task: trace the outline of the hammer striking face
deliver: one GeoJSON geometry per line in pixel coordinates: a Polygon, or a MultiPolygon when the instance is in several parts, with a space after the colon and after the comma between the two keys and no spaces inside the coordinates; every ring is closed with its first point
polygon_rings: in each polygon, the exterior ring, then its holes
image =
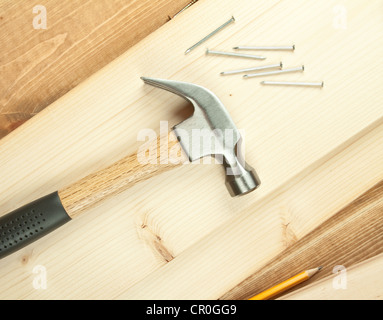
{"type": "Polygon", "coordinates": [[[176,81],[142,77],[141,79],[146,83],[159,88],[169,91],[182,97],[191,103],[194,108],[194,112],[193,116],[174,127],[173,130],[177,137],[183,150],[191,162],[195,161],[206,156],[210,156],[222,158],[222,164],[224,165],[226,174],[226,185],[229,191],[232,196],[238,196],[246,194],[254,190],[259,187],[260,181],[254,169],[245,162],[241,150],[241,136],[239,131],[232,120],[226,108],[216,95],[208,89],[195,84],[176,81]]]}
{"type": "MultiPolygon", "coordinates": [[[[61,190],[39,199],[12,212],[0,218],[0,259],[39,239],[69,221],[87,212],[107,198],[122,192],[139,182],[161,173],[174,167],[170,164],[160,165],[149,165],[140,163],[135,153],[100,171],[86,177],[61,190]]],[[[191,162],[206,156],[221,157],[226,171],[226,185],[232,197],[246,194],[256,189],[260,184],[258,177],[252,168],[244,162],[240,151],[241,137],[239,132],[221,101],[210,91],[198,85],[175,81],[147,78],[142,78],[146,83],[174,93],[191,102],[195,110],[193,116],[173,128],[180,144],[191,162]],[[194,139],[196,130],[198,134],[198,139],[194,139]],[[201,133],[204,143],[200,144],[201,133]]]]}

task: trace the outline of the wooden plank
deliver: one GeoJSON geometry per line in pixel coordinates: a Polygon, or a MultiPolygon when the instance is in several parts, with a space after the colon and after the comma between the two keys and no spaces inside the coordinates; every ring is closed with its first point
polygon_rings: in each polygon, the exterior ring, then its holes
{"type": "Polygon", "coordinates": [[[139,77],[145,75],[193,82],[208,87],[222,99],[239,128],[246,129],[246,160],[257,169],[264,184],[257,192],[238,199],[230,198],[224,185],[224,175],[219,165],[183,166],[142,183],[111,199],[46,238],[0,262],[0,297],[15,298],[159,298],[163,299],[208,298],[217,299],[297,241],[312,231],[342,208],[383,179],[382,172],[383,113],[380,75],[383,65],[364,63],[378,60],[383,55],[380,0],[373,1],[367,6],[356,0],[348,2],[348,30],[337,30],[332,26],[334,2],[280,1],[224,1],[213,0],[199,2],[181,16],[150,35],[131,49],[0,142],[0,194],[0,215],[52,191],[62,188],[136,150],[141,143],[136,140],[137,133],[145,127],[159,131],[160,120],[168,120],[171,126],[183,120],[190,112],[190,106],[179,97],[143,85],[139,77]],[[283,60],[286,65],[306,64],[305,75],[294,75],[294,79],[325,79],[326,87],[322,90],[295,88],[266,88],[253,81],[245,81],[238,77],[218,77],[222,69],[250,66],[248,60],[205,57],[203,45],[185,57],[184,51],[232,13],[238,21],[207,43],[213,48],[229,50],[232,46],[257,41],[267,44],[272,38],[275,43],[296,42],[296,53],[268,53],[269,62],[283,60]],[[47,290],[35,290],[32,285],[34,267],[43,265],[49,274],[47,290]],[[367,45],[371,48],[364,53],[363,64],[359,59],[360,48],[367,45]]]}
{"type": "Polygon", "coordinates": [[[261,269],[224,295],[221,299],[247,299],[269,288],[271,284],[277,284],[312,266],[323,266],[321,272],[308,281],[290,290],[291,292],[331,275],[335,266],[340,265],[348,268],[368,258],[383,253],[383,181],[382,181],[332,217],[312,232],[287,249],[280,255],[273,259],[261,269]]]}
{"type": "Polygon", "coordinates": [[[383,278],[381,274],[383,266],[383,255],[381,254],[358,264],[350,268],[338,269],[342,271],[310,285],[297,291],[286,295],[280,298],[280,300],[383,300],[383,278]]]}
{"type": "Polygon", "coordinates": [[[73,0],[69,1],[43,0],[37,3],[47,9],[47,29],[35,30],[32,22],[39,12],[33,13],[33,9],[37,4],[31,1],[19,0],[15,1],[3,0],[0,4],[0,27],[2,31],[0,38],[0,139],[63,95],[97,71],[112,61],[142,39],[168,21],[176,13],[189,3],[189,0],[179,0],[175,1],[161,0],[155,2],[147,0],[136,1],[132,0],[73,0]]]}

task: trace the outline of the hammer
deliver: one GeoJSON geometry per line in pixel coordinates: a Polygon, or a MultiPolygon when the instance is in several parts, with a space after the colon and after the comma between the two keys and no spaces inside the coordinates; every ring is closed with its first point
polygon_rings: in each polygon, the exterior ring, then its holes
{"type": "MultiPolygon", "coordinates": [[[[119,193],[139,182],[176,167],[175,163],[157,164],[148,164],[138,160],[138,154],[135,153],[98,172],[94,173],[63,189],[39,199],[16,210],[0,218],[0,259],[22,248],[39,239],[61,226],[91,209],[107,198],[119,193]]],[[[241,142],[241,136],[225,107],[215,94],[205,88],[195,84],[177,81],[150,78],[142,77],[145,83],[168,91],[183,97],[194,106],[194,115],[173,128],[169,135],[170,146],[174,147],[180,145],[188,161],[193,162],[206,156],[221,157],[223,165],[226,171],[226,186],[232,197],[244,195],[258,188],[260,181],[254,169],[244,162],[240,148],[241,142]],[[201,134],[197,139],[193,138],[196,132],[202,133],[202,137],[206,143],[200,143],[201,134]]],[[[161,139],[156,143],[156,148],[160,149],[161,139]]]]}

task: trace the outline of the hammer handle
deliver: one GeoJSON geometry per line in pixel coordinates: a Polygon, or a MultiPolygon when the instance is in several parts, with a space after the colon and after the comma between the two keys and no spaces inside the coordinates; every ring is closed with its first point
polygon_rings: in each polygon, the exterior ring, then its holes
{"type": "Polygon", "coordinates": [[[180,148],[175,135],[171,132],[167,137],[157,139],[157,142],[150,143],[146,149],[151,154],[156,156],[148,163],[144,164],[139,160],[138,153],[128,156],[103,170],[88,176],[62,190],[32,202],[0,218],[0,259],[43,237],[52,231],[96,206],[102,201],[127,189],[137,183],[169,170],[187,161],[180,148]],[[173,150],[174,159],[167,150],[173,150]]]}
{"type": "Polygon", "coordinates": [[[126,157],[104,169],[88,176],[62,190],[58,193],[64,208],[68,214],[72,219],[78,217],[104,200],[110,197],[128,189],[137,183],[148,179],[171,169],[178,165],[170,162],[160,164],[160,160],[169,160],[168,151],[177,145],[179,146],[175,135],[171,132],[167,138],[158,138],[157,143],[150,143],[147,149],[150,153],[156,155],[155,159],[151,159],[150,163],[142,164],[137,153],[126,157]],[[168,148],[164,147],[164,142],[168,138],[168,148]]]}

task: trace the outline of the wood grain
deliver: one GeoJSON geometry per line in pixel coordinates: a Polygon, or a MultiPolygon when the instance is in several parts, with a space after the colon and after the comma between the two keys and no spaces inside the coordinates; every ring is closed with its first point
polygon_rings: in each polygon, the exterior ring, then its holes
{"type": "Polygon", "coordinates": [[[285,295],[280,298],[282,300],[383,300],[383,278],[381,274],[383,266],[383,255],[381,254],[366,260],[352,267],[344,269],[341,274],[336,273],[319,281],[315,282],[308,286],[294,292],[285,295]]]}
{"type": "Polygon", "coordinates": [[[247,299],[267,289],[272,285],[279,283],[310,267],[323,266],[321,272],[307,282],[290,290],[293,291],[332,274],[333,268],[338,265],[342,265],[348,268],[360,262],[383,252],[383,181],[377,185],[336,214],[312,232],[287,249],[254,274],[224,295],[221,299],[247,299]]]}
{"type": "Polygon", "coordinates": [[[189,160],[182,151],[177,139],[172,131],[166,136],[160,137],[156,140],[148,141],[138,152],[124,158],[108,167],[90,175],[59,191],[59,196],[64,207],[69,216],[73,219],[95,207],[101,202],[124,191],[137,184],[185,163],[189,160]]]}
{"type": "Polygon", "coordinates": [[[348,29],[334,29],[334,3],[330,1],[236,1],[199,1],[176,19],[167,23],[22,126],[0,141],[0,215],[51,192],[58,190],[131,154],[141,145],[136,136],[144,127],[160,131],[160,121],[168,121],[169,128],[185,119],[192,108],[180,97],[143,84],[139,77],[148,76],[192,82],[209,88],[222,100],[237,126],[245,131],[246,161],[256,169],[263,183],[257,192],[233,200],[227,192],[222,166],[211,164],[182,166],[143,182],[107,200],[49,236],[0,262],[0,298],[127,299],[218,299],[298,241],[303,238],[383,179],[383,119],[381,81],[383,65],[374,63],[383,55],[382,1],[372,0],[368,6],[357,0],[347,1],[348,29]],[[282,61],[288,66],[306,64],[305,74],[281,76],[281,80],[326,80],[324,89],[261,87],[257,81],[245,81],[240,77],[220,77],[219,73],[227,68],[251,67],[248,60],[205,56],[205,47],[199,47],[185,57],[184,51],[233,14],[237,22],[210,39],[208,45],[213,49],[229,50],[237,44],[268,43],[296,43],[295,53],[269,52],[267,56],[270,63],[282,61]],[[45,265],[49,276],[47,290],[35,290],[31,284],[34,278],[33,270],[36,265],[45,265]],[[360,59],[360,47],[370,47],[360,59]]]}
{"type": "Polygon", "coordinates": [[[145,0],[74,0],[68,1],[46,0],[39,1],[38,4],[47,7],[47,29],[35,30],[32,23],[35,15],[32,10],[37,3],[21,0],[14,1],[4,0],[0,3],[0,27],[2,31],[0,37],[0,138],[6,135],[100,69],[112,61],[142,39],[168,21],[176,13],[188,4],[189,0],[170,1],[166,0],[153,1],[145,0]]]}

